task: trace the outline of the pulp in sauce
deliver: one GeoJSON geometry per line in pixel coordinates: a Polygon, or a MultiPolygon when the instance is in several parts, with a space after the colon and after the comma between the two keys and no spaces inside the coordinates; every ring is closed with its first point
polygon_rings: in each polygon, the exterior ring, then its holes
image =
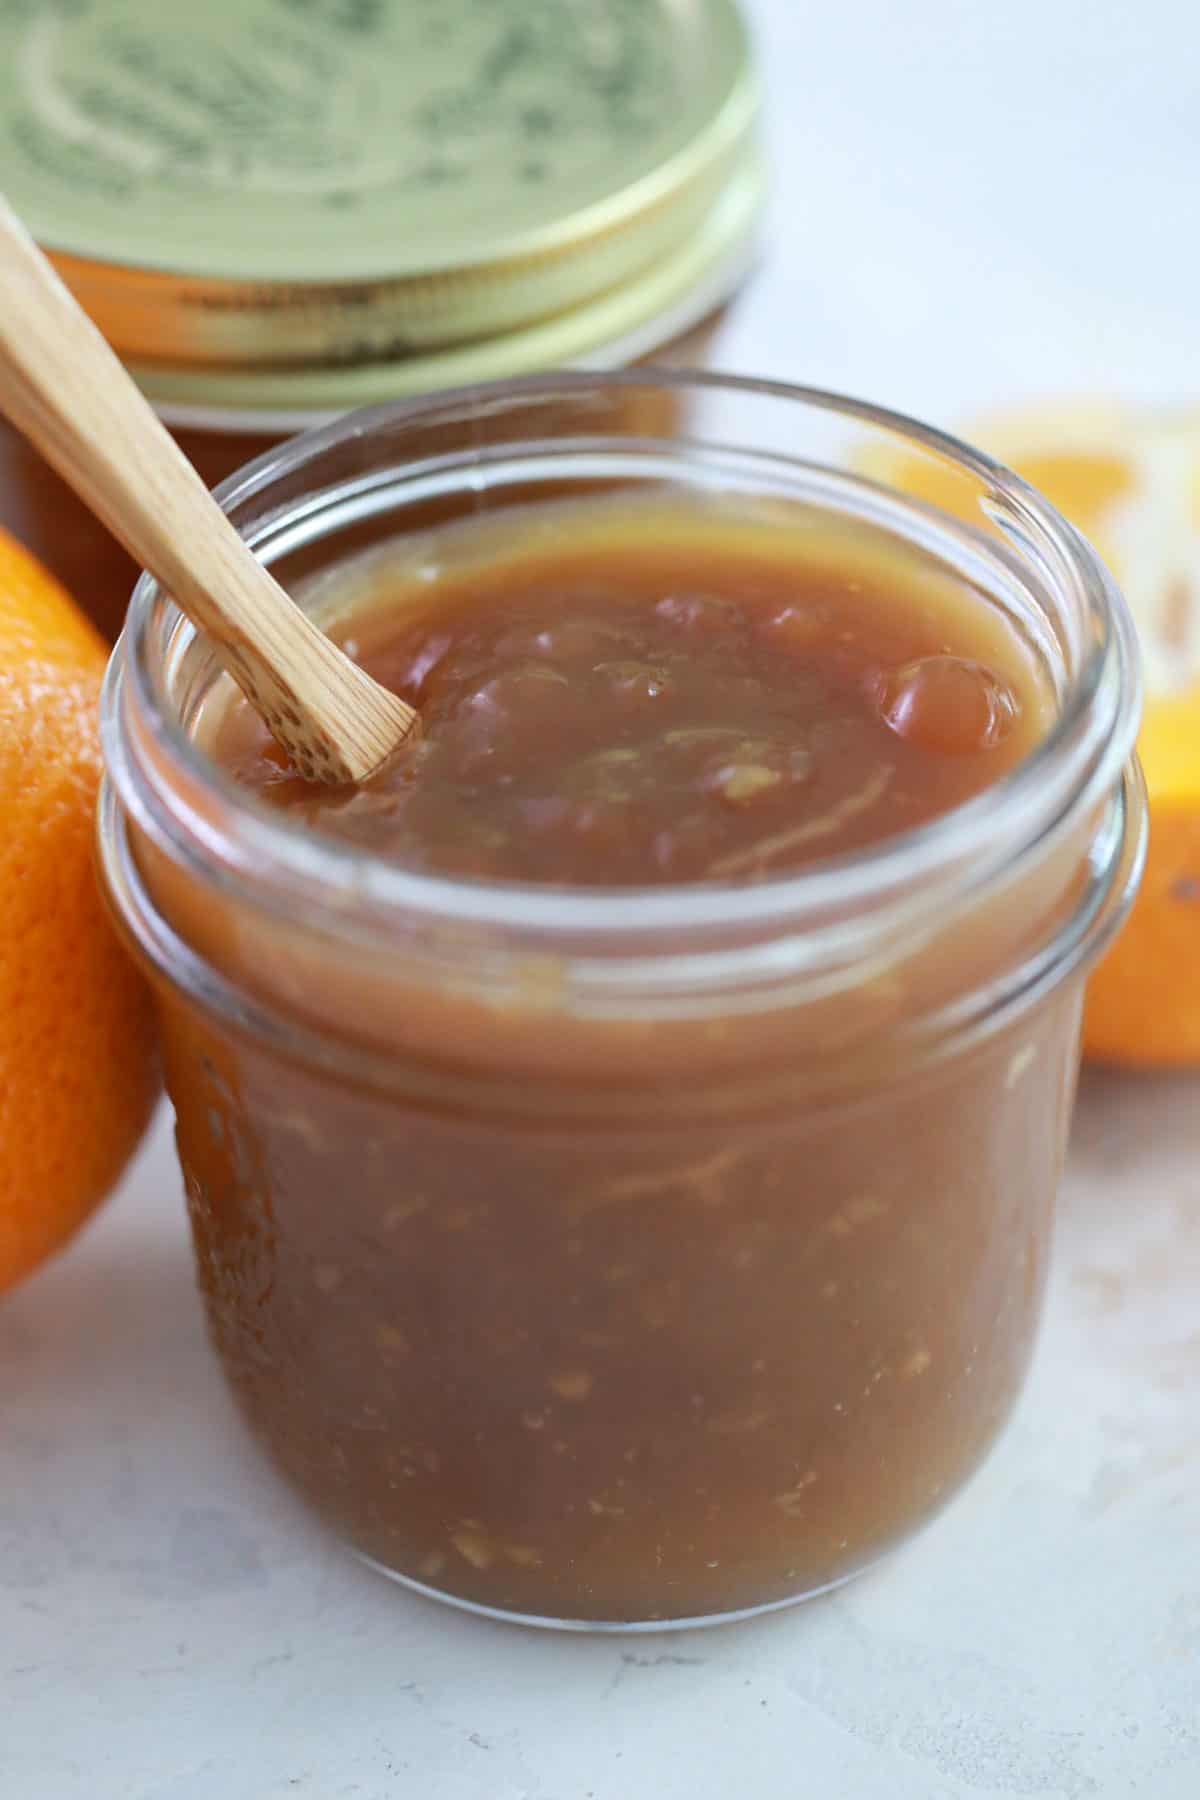
{"type": "Polygon", "coordinates": [[[341,577],[337,632],[372,675],[420,709],[422,734],[387,770],[356,791],[331,794],[299,780],[246,705],[225,718],[216,752],[236,779],[309,826],[429,872],[517,882],[592,887],[759,881],[832,855],[860,850],[943,814],[997,780],[1025,754],[1046,727],[1047,704],[1028,645],[991,603],[917,554],[823,517],[783,526],[714,507],[706,512],[593,503],[444,534],[436,559],[384,552],[341,577]]]}

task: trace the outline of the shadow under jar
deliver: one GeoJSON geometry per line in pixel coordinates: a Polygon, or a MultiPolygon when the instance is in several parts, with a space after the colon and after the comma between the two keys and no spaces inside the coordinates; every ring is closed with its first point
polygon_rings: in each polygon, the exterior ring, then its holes
{"type": "Polygon", "coordinates": [[[1130,623],[1101,565],[1051,508],[1015,477],[936,432],[856,402],[761,382],[633,374],[535,378],[374,410],[286,445],[225,486],[222,503],[259,554],[314,607],[364,549],[518,506],[675,497],[821,512],[917,551],[1004,614],[1038,663],[1052,715],[1042,740],[996,783],[933,822],[847,855],[758,881],[601,892],[435,876],[305,828],[231,781],[196,741],[219,677],[208,651],[151,581],[140,583],[105,693],[101,860],[113,907],[156,986],[202,1291],[216,1348],[251,1429],[295,1488],[355,1549],[392,1575],[451,1601],[534,1623],[623,1628],[704,1622],[782,1604],[840,1582],[910,1534],[952,1497],[992,1444],[1019,1390],[1034,1336],[1073,1091],[1083,976],[1129,905],[1144,847],[1144,803],[1132,752],[1139,686],[1130,623]],[[962,503],[951,516],[917,498],[929,462],[957,474],[962,503]],[[669,436],[629,436],[630,398],[674,422],[669,436]]]}

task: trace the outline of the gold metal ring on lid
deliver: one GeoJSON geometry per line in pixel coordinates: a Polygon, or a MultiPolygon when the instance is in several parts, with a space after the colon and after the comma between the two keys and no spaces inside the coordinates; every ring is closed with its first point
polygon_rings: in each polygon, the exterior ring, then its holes
{"type": "Polygon", "coordinates": [[[762,178],[756,139],[758,100],[748,40],[734,0],[213,0],[186,12],[153,0],[8,0],[0,10],[0,161],[7,191],[93,317],[166,408],[316,411],[454,379],[594,356],[605,342],[633,341],[679,313],[688,293],[716,292],[745,261],[762,204],[762,178]]]}

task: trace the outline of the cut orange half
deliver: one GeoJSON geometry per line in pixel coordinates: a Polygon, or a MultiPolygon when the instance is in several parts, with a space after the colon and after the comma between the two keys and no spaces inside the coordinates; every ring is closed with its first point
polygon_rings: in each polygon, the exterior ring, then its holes
{"type": "MultiPolygon", "coordinates": [[[[1200,1063],[1200,415],[1161,416],[1111,402],[1069,401],[968,421],[961,435],[1020,473],[1073,522],[1104,558],[1128,601],[1139,631],[1146,681],[1146,708],[1138,746],[1150,797],[1151,831],[1145,878],[1127,925],[1089,980],[1083,1047],[1092,1058],[1147,1067],[1200,1063]]],[[[902,487],[953,511],[962,507],[961,478],[924,463],[902,470],[902,487]]]]}

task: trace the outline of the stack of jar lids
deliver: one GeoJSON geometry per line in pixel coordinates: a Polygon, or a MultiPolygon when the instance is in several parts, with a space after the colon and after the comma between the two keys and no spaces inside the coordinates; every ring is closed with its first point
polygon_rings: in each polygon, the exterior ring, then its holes
{"type": "Polygon", "coordinates": [[[203,8],[162,7],[160,0],[21,0],[0,10],[0,160],[6,190],[80,299],[166,415],[199,423],[289,422],[433,387],[558,365],[629,361],[689,328],[728,295],[751,261],[763,200],[757,88],[747,34],[733,0],[245,0],[207,0],[203,8]]]}

